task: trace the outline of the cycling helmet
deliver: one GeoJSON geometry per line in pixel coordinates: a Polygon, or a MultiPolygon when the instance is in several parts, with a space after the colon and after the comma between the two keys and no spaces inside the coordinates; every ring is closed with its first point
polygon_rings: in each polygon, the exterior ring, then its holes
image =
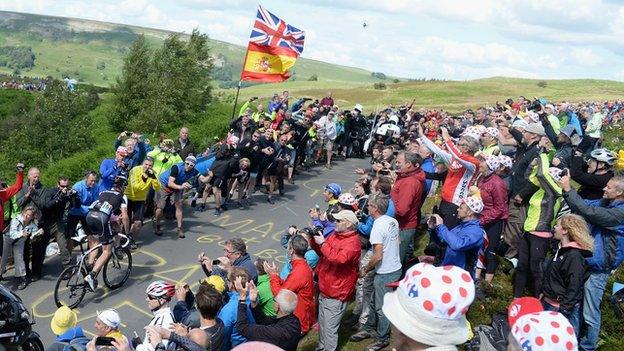
{"type": "Polygon", "coordinates": [[[360,112],[360,113],[363,112],[363,106],[361,104],[357,104],[354,106],[354,110],[356,110],[360,112]]]}
{"type": "Polygon", "coordinates": [[[342,193],[338,198],[338,202],[341,204],[348,206],[352,206],[356,205],[357,202],[355,198],[352,194],[348,193],[342,193]]]}
{"type": "Polygon", "coordinates": [[[153,297],[160,298],[164,298],[169,299],[175,295],[175,285],[171,283],[160,280],[152,282],[147,288],[146,291],[146,295],[153,297]]]}
{"type": "Polygon", "coordinates": [[[393,114],[389,116],[388,121],[395,124],[395,125],[399,123],[399,117],[397,115],[393,114]]]}
{"type": "Polygon", "coordinates": [[[114,180],[114,184],[116,185],[125,186],[123,187],[127,186],[128,182],[127,176],[124,174],[120,174],[116,176],[114,180]]]}
{"type": "Polygon", "coordinates": [[[609,166],[613,166],[617,160],[617,155],[613,152],[607,149],[603,148],[593,150],[590,154],[590,157],[596,160],[596,161],[603,162],[609,165],[609,166]]]}
{"type": "Polygon", "coordinates": [[[329,192],[333,194],[336,197],[340,195],[341,193],[341,186],[335,183],[329,183],[331,184],[327,184],[324,189],[329,192]]]}

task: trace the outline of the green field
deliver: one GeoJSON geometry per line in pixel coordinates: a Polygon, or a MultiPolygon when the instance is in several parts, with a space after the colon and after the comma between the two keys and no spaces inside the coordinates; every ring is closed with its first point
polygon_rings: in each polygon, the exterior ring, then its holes
{"type": "MultiPolygon", "coordinates": [[[[615,81],[583,79],[573,80],[543,80],[547,85],[542,88],[537,85],[541,80],[497,77],[470,81],[412,81],[396,83],[386,83],[386,90],[375,90],[372,84],[366,84],[298,81],[273,84],[265,84],[241,89],[239,101],[244,101],[253,96],[268,99],[275,92],[289,90],[291,96],[322,97],[328,90],[332,91],[335,103],[350,109],[355,103],[361,103],[365,108],[367,113],[390,104],[402,104],[415,98],[415,106],[420,107],[443,109],[456,113],[468,108],[475,108],[488,105],[494,105],[497,101],[503,102],[508,98],[516,98],[521,95],[528,98],[543,97],[553,101],[600,101],[624,98],[624,83],[615,81]]],[[[233,94],[233,90],[218,90],[225,94],[233,94]]]]}
{"type": "MultiPolygon", "coordinates": [[[[174,33],[168,31],[78,19],[46,16],[0,11],[0,46],[26,46],[31,47],[36,56],[35,67],[20,70],[21,75],[45,77],[49,75],[58,79],[68,75],[82,82],[102,86],[109,86],[121,71],[123,56],[137,35],[144,34],[149,42],[155,46],[160,45],[164,38],[174,33]]],[[[319,81],[338,83],[348,82],[365,83],[373,83],[380,80],[371,76],[371,72],[362,69],[336,65],[309,59],[300,58],[292,72],[295,80],[304,81],[314,74],[318,76],[319,81]]],[[[240,74],[246,48],[211,39],[210,43],[216,68],[228,71],[229,80],[237,81],[240,74]]],[[[0,66],[0,72],[12,73],[14,69],[0,66]]]]}

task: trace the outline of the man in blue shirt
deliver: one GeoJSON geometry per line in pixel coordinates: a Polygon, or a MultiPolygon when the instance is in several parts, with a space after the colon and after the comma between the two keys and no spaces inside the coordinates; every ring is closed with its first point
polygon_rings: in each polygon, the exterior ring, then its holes
{"type": "Polygon", "coordinates": [[[159,178],[161,185],[161,189],[156,193],[155,200],[157,209],[156,209],[154,218],[155,234],[159,236],[163,234],[160,229],[159,221],[168,200],[175,205],[175,214],[177,222],[177,233],[179,238],[185,238],[182,228],[183,213],[182,204],[182,197],[184,190],[191,189],[192,187],[191,183],[195,176],[199,176],[199,180],[205,183],[209,181],[209,177],[201,175],[195,167],[197,161],[195,157],[191,155],[186,157],[184,163],[175,164],[168,170],[164,172],[159,178]]]}

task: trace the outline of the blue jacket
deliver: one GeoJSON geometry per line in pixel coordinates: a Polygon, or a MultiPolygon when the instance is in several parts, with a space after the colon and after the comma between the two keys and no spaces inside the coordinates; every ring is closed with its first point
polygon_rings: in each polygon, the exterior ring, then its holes
{"type": "Polygon", "coordinates": [[[76,191],[80,199],[80,207],[76,208],[72,207],[69,212],[71,215],[82,216],[86,216],[89,211],[89,206],[98,198],[99,194],[99,188],[97,184],[91,188],[87,188],[85,179],[74,184],[72,188],[76,191]]]}
{"type": "Polygon", "coordinates": [[[162,173],[159,179],[163,188],[167,188],[168,186],[169,178],[171,174],[171,169],[176,166],[178,170],[178,174],[174,181],[175,184],[180,185],[190,180],[199,174],[198,170],[194,168],[189,172],[185,171],[184,162],[173,165],[173,167],[169,169],[162,173]]]}
{"type": "MultiPolygon", "coordinates": [[[[374,220],[371,216],[367,216],[366,221],[364,222],[359,222],[357,228],[358,233],[365,237],[370,237],[370,235],[374,221],[374,220]]],[[[393,218],[394,218],[395,214],[395,209],[394,204],[392,200],[390,200],[389,203],[387,211],[385,214],[393,218]]]]}
{"type": "MultiPolygon", "coordinates": [[[[247,341],[237,330],[236,327],[239,299],[239,293],[228,291],[229,301],[219,310],[218,318],[222,320],[224,324],[224,339],[222,351],[227,351],[247,341]]],[[[249,298],[248,297],[246,302],[247,306],[247,317],[249,324],[255,324],[255,320],[251,311],[249,298]]]]}
{"type": "Polygon", "coordinates": [[[441,265],[454,265],[463,269],[472,269],[476,265],[477,254],[483,243],[484,231],[480,224],[478,219],[466,221],[462,221],[457,226],[450,230],[443,224],[436,227],[435,230],[437,237],[433,236],[434,241],[447,243],[447,247],[441,265]],[[467,262],[468,258],[472,262],[467,262]]]}
{"type": "MultiPolygon", "coordinates": [[[[128,165],[128,170],[136,166],[141,165],[147,154],[153,148],[144,142],[140,141],[136,143],[134,151],[130,154],[125,157],[124,160],[128,165]]],[[[120,145],[121,147],[121,140],[116,139],[114,145],[115,152],[120,145]]]]}
{"type": "Polygon", "coordinates": [[[571,111],[567,111],[567,114],[569,118],[568,123],[569,124],[573,125],[577,134],[582,137],[584,134],[583,129],[581,125],[581,123],[578,117],[575,113],[571,111]]]}
{"type": "MultiPolygon", "coordinates": [[[[431,173],[435,173],[436,169],[434,161],[432,157],[427,157],[427,158],[423,160],[423,162],[421,166],[421,169],[425,172],[431,173]]],[[[425,190],[423,195],[426,196],[429,194],[433,180],[431,179],[425,179],[425,190]]]]}
{"type": "Polygon", "coordinates": [[[58,336],[55,340],[55,342],[50,345],[45,351],[70,351],[69,343],[73,340],[80,338],[84,338],[86,337],[81,327],[77,326],[67,330],[66,332],[58,336]]]}
{"type": "Polygon", "coordinates": [[[117,161],[114,159],[104,159],[101,163],[99,171],[101,177],[98,186],[100,187],[100,191],[109,190],[112,188],[115,178],[124,170],[117,166],[117,161]]]}
{"type": "Polygon", "coordinates": [[[593,255],[586,259],[591,270],[595,272],[608,272],[612,270],[617,269],[624,260],[624,201],[615,201],[609,202],[603,199],[597,200],[583,200],[574,189],[563,193],[563,197],[568,204],[572,212],[580,215],[588,222],[591,235],[594,237],[594,246],[593,255]]]}

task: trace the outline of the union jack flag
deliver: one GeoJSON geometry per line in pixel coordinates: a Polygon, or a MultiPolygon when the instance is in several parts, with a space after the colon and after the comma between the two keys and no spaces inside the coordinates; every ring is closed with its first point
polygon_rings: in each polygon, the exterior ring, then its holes
{"type": "Polygon", "coordinates": [[[258,4],[257,16],[250,37],[250,41],[259,45],[284,48],[284,49],[291,50],[298,56],[302,53],[304,46],[305,32],[287,24],[286,22],[268,11],[258,4]]]}

